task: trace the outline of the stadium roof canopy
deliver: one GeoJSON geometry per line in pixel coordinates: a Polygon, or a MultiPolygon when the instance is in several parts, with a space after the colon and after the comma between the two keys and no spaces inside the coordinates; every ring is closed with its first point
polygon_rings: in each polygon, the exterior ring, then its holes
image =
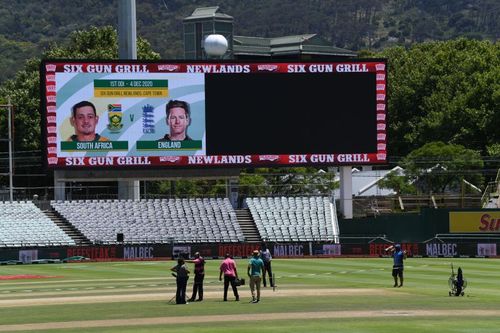
{"type": "Polygon", "coordinates": [[[349,58],[356,57],[357,53],[353,51],[336,47],[330,42],[316,34],[303,34],[268,38],[264,37],[242,36],[235,36],[233,32],[234,28],[234,17],[220,12],[218,6],[196,8],[191,15],[183,19],[184,29],[185,59],[199,59],[205,57],[202,42],[208,34],[223,34],[228,41],[229,49],[225,59],[230,58],[250,60],[266,59],[323,60],[332,60],[338,58],[349,58]]]}
{"type": "Polygon", "coordinates": [[[358,54],[352,51],[331,46],[329,42],[316,34],[305,34],[301,35],[295,35],[272,38],[253,37],[243,36],[234,36],[233,52],[235,57],[244,56],[256,56],[260,57],[265,56],[271,57],[282,56],[296,56],[302,54],[319,55],[341,57],[354,57],[358,54]]]}
{"type": "Polygon", "coordinates": [[[183,19],[185,21],[202,20],[215,18],[219,20],[224,20],[225,19],[229,21],[233,21],[233,17],[229,15],[221,13],[218,12],[219,8],[218,6],[213,6],[215,7],[208,7],[196,8],[190,16],[183,19]]]}

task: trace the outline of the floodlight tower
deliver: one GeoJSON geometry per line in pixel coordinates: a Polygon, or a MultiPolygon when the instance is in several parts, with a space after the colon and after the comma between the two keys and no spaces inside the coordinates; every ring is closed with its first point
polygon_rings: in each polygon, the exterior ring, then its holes
{"type": "MultiPolygon", "coordinates": [[[[13,111],[13,107],[9,96],[8,100],[8,104],[0,105],[0,108],[6,108],[8,116],[7,115],[8,127],[8,139],[1,139],[0,141],[8,141],[8,152],[9,170],[8,174],[9,178],[9,198],[12,203],[13,199],[13,130],[12,125],[13,111]]],[[[7,175],[5,172],[0,175],[7,175]]]]}
{"type": "Polygon", "coordinates": [[[136,4],[135,0],[120,0],[118,3],[119,14],[118,17],[118,28],[119,50],[119,59],[137,59],[137,48],[136,25],[136,4]]]}
{"type": "MultiPolygon", "coordinates": [[[[136,0],[120,0],[119,3],[118,27],[119,49],[119,59],[126,59],[137,60],[137,48],[136,25],[136,0]]],[[[121,199],[129,199],[138,200],[140,197],[140,181],[136,179],[134,180],[118,180],[118,197],[121,199]]]]}

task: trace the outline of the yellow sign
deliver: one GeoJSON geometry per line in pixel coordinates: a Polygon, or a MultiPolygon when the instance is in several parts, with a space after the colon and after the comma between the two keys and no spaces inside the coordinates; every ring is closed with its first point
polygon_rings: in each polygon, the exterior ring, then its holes
{"type": "Polygon", "coordinates": [[[489,211],[483,210],[485,211],[457,212],[449,212],[449,233],[500,233],[500,211],[489,211]]]}
{"type": "Polygon", "coordinates": [[[94,97],[108,98],[115,97],[128,98],[126,97],[135,98],[150,97],[157,98],[168,97],[168,88],[144,88],[140,89],[125,88],[121,89],[111,88],[94,88],[94,97]]]}

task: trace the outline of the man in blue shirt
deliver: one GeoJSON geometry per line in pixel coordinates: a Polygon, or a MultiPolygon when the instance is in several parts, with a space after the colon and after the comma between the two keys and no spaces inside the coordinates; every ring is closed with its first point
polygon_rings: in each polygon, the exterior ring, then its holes
{"type": "Polygon", "coordinates": [[[385,249],[386,252],[390,252],[393,259],[393,266],[392,275],[394,279],[394,287],[403,287],[403,276],[404,264],[403,262],[406,258],[406,251],[402,251],[400,245],[396,244],[385,249]],[[400,282],[398,286],[398,275],[400,282]]]}
{"type": "Polygon", "coordinates": [[[261,275],[264,268],[264,264],[262,260],[259,256],[259,251],[255,250],[252,254],[252,258],[250,260],[247,269],[247,273],[249,277],[250,281],[249,283],[251,291],[252,297],[252,303],[258,303],[260,300],[260,291],[261,275]],[[255,290],[257,291],[257,295],[255,295],[255,290]]]}

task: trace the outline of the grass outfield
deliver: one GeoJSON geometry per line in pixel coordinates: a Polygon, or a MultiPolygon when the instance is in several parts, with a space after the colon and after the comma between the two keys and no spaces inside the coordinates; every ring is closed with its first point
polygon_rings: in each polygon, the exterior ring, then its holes
{"type": "MultiPolygon", "coordinates": [[[[264,288],[260,304],[249,304],[250,292],[248,286],[239,287],[241,302],[235,302],[230,290],[228,302],[222,302],[222,284],[218,280],[219,260],[206,261],[205,301],[175,306],[168,301],[175,295],[175,281],[169,270],[175,262],[130,262],[15,265],[0,266],[0,276],[25,275],[51,276],[52,278],[0,280],[0,331],[40,332],[258,332],[386,332],[393,330],[405,332],[500,332],[500,289],[498,285],[500,262],[495,259],[462,259],[410,258],[406,260],[404,288],[393,288],[391,274],[392,260],[379,258],[367,259],[291,259],[273,260],[273,269],[278,279],[278,289],[264,288]],[[451,273],[450,262],[457,268],[461,266],[468,284],[464,297],[449,297],[447,281],[451,273]]],[[[238,260],[240,276],[246,273],[247,260],[238,260]]],[[[189,296],[192,289],[192,279],[188,285],[189,296]]]]}

